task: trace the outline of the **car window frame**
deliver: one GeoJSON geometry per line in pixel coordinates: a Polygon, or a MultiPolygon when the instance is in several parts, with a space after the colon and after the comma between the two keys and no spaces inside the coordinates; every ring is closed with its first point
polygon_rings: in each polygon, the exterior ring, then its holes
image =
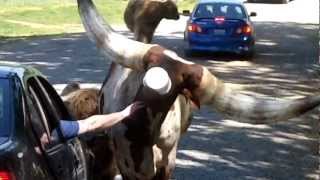
{"type": "Polygon", "coordinates": [[[60,120],[64,120],[75,121],[74,117],[72,117],[62,100],[56,91],[52,86],[45,78],[39,77],[38,79],[37,77],[38,82],[42,85],[43,91],[45,91],[47,93],[48,97],[52,102],[50,102],[55,110],[55,111],[60,117],[57,119],[60,120]]]}
{"type": "Polygon", "coordinates": [[[28,90],[31,96],[33,106],[34,106],[37,112],[37,114],[39,118],[41,124],[46,134],[50,137],[52,128],[49,128],[47,115],[46,114],[44,111],[45,111],[43,108],[43,104],[42,106],[39,98],[36,92],[32,86],[28,87],[28,90]]]}

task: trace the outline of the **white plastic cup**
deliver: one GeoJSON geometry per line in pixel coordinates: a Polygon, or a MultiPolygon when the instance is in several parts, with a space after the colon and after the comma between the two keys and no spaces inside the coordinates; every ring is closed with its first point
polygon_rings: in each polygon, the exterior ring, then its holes
{"type": "Polygon", "coordinates": [[[157,92],[161,95],[164,95],[168,93],[171,89],[172,83],[170,78],[167,72],[163,68],[159,67],[151,67],[146,73],[143,79],[143,85],[157,92]]]}

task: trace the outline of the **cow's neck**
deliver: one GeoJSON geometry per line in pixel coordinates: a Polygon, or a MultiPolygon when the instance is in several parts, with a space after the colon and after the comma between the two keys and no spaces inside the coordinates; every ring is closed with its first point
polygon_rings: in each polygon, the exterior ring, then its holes
{"type": "Polygon", "coordinates": [[[136,97],[135,101],[142,101],[146,104],[146,108],[135,117],[139,117],[136,119],[125,119],[123,122],[128,128],[126,136],[131,142],[147,146],[153,146],[157,141],[159,137],[160,131],[161,126],[171,106],[167,106],[173,104],[177,96],[178,95],[173,95],[170,97],[162,97],[155,95],[150,98],[150,92],[142,87],[141,87],[136,97]]]}

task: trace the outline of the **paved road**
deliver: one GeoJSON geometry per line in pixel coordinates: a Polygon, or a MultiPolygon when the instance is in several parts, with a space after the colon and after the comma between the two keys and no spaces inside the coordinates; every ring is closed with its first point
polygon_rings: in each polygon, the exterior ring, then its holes
{"type": "MultiPolygon", "coordinates": [[[[274,125],[253,125],[232,121],[205,107],[195,114],[193,122],[187,134],[183,137],[179,147],[177,165],[173,179],[184,180],[219,180],[250,179],[286,180],[319,179],[318,161],[319,117],[319,109],[298,118],[293,119],[287,122],[274,125]]],[[[308,95],[320,90],[319,75],[313,71],[319,70],[318,57],[318,32],[319,2],[311,0],[306,4],[304,0],[295,0],[286,5],[247,4],[249,11],[256,11],[258,15],[255,20],[257,39],[257,54],[251,62],[233,55],[209,54],[195,57],[190,60],[207,66],[214,74],[228,83],[243,84],[245,89],[249,92],[255,92],[262,96],[284,97],[308,95]]],[[[108,69],[108,63],[98,54],[96,49],[83,34],[72,34],[63,36],[50,36],[16,40],[6,40],[0,42],[0,59],[16,61],[37,67],[55,84],[62,84],[72,81],[79,81],[85,83],[101,83],[108,69]]],[[[155,42],[174,50],[183,57],[183,31],[185,24],[185,17],[178,22],[168,21],[162,22],[156,33],[155,42]]],[[[120,27],[116,29],[125,35],[132,36],[124,28],[120,27]]]]}

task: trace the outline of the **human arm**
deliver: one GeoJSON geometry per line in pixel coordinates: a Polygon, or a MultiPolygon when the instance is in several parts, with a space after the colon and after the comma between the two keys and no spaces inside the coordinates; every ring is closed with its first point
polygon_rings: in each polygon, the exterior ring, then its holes
{"type": "Polygon", "coordinates": [[[119,122],[125,118],[125,116],[120,112],[115,112],[115,113],[99,115],[94,115],[87,118],[86,119],[77,121],[79,125],[79,128],[78,135],[84,134],[88,132],[100,132],[105,130],[111,127],[119,122]]]}
{"type": "MultiPolygon", "coordinates": [[[[91,132],[95,133],[96,132],[100,132],[105,130],[111,127],[121,121],[127,117],[131,117],[131,119],[135,119],[137,114],[145,107],[143,103],[141,102],[136,102],[128,106],[123,110],[118,112],[108,114],[98,115],[94,115],[82,120],[74,121],[69,121],[61,120],[60,123],[60,128],[64,138],[69,139],[77,136],[83,134],[91,132]]],[[[55,139],[59,138],[58,137],[57,129],[55,129],[52,133],[51,137],[55,139]]]]}

